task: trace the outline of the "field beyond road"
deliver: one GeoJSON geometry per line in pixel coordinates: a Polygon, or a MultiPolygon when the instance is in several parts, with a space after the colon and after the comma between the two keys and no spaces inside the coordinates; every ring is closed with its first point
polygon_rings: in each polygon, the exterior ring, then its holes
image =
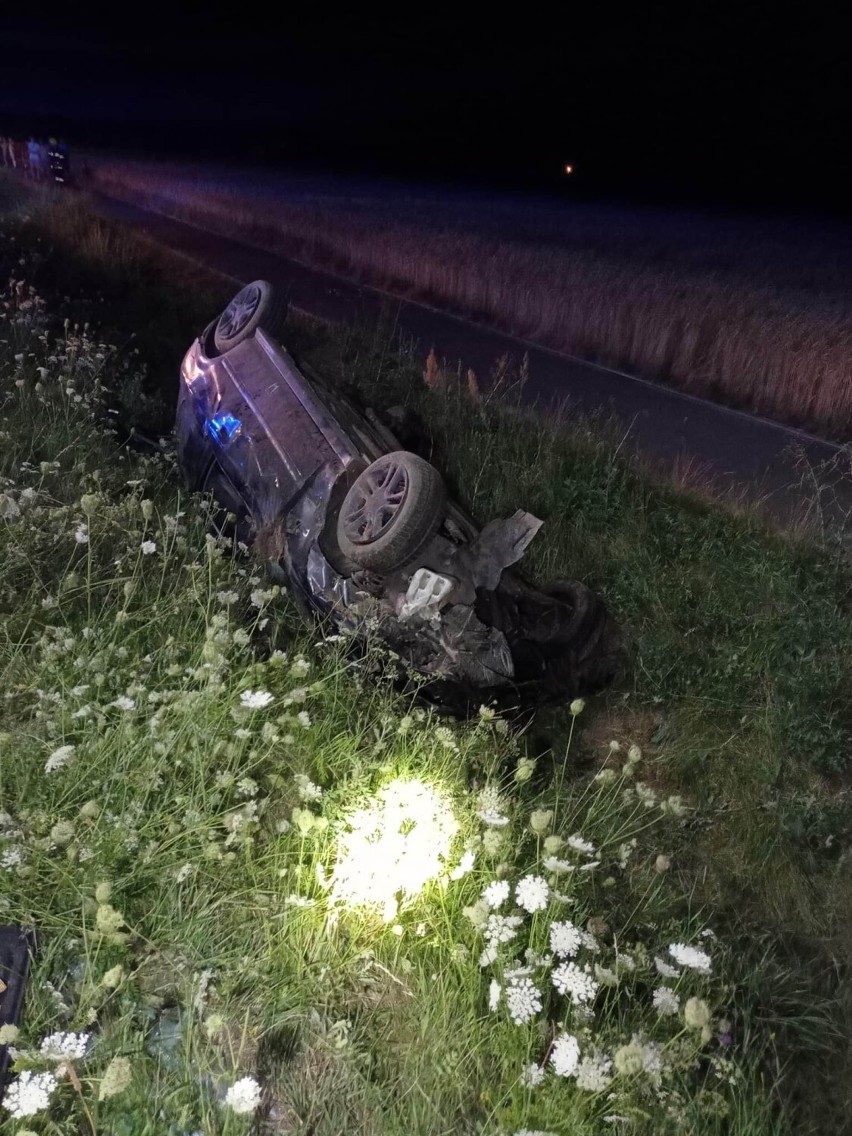
{"type": "Polygon", "coordinates": [[[305,624],[252,557],[210,532],[208,503],[183,492],[168,443],[150,456],[123,445],[132,426],[168,433],[183,351],[229,298],[231,286],[90,213],[83,198],[38,193],[0,178],[2,292],[0,327],[0,921],[37,927],[39,945],[16,1049],[17,1082],[0,1111],[0,1132],[74,1136],[297,1135],[346,1136],[604,1136],[818,1136],[844,1132],[850,1111],[850,1027],[852,566],[832,534],[774,533],[748,508],[735,513],[651,480],[622,456],[600,422],[544,420],[503,397],[472,401],[462,386],[426,387],[421,363],[380,332],[288,318],[283,338],[291,353],[381,412],[403,402],[421,417],[424,453],[442,470],[452,493],[483,520],[527,508],[545,521],[524,562],[536,579],[580,578],[599,591],[627,633],[629,656],[615,686],[583,705],[548,707],[527,724],[483,710],[472,722],[435,719],[384,681],[379,644],[361,666],[326,626],[305,624]]]}
{"type": "Polygon", "coordinates": [[[83,164],[90,183],[103,191],[328,270],[441,306],[464,316],[578,356],[630,369],[642,376],[841,441],[852,439],[852,232],[846,226],[805,218],[771,219],[713,216],[690,213],[424,188],[407,185],[87,156],[83,164]]]}

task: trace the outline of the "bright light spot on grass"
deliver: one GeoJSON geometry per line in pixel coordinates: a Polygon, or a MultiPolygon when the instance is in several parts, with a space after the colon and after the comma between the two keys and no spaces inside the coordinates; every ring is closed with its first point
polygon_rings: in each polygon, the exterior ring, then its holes
{"type": "Polygon", "coordinates": [[[447,796],[419,779],[395,779],[383,788],[369,804],[350,813],[344,820],[344,829],[338,840],[336,864],[330,880],[332,901],[351,907],[379,908],[386,923],[395,917],[399,905],[419,894],[427,883],[446,871],[452,841],[459,828],[447,796]]]}

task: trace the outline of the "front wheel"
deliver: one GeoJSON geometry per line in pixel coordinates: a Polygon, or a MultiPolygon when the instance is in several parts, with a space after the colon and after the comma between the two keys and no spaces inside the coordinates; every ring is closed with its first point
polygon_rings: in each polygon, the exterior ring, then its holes
{"type": "Polygon", "coordinates": [[[440,526],[446,502],[446,490],[440,473],[427,461],[408,451],[397,451],[385,455],[372,463],[359,475],[347,493],[339,511],[337,525],[337,542],[344,556],[359,567],[381,573],[391,573],[413,560],[430,542],[440,526]]]}

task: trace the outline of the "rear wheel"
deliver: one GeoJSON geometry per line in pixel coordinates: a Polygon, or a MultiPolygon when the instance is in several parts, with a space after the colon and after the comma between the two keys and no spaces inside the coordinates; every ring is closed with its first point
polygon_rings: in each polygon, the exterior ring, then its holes
{"type": "Polygon", "coordinates": [[[446,501],[446,490],[440,474],[430,463],[408,451],[395,451],[374,461],[361,473],[347,493],[338,514],[337,541],[343,555],[361,568],[387,573],[397,570],[415,558],[433,538],[441,523],[446,501]]]}
{"type": "Polygon", "coordinates": [[[250,337],[260,326],[270,335],[276,338],[280,335],[286,313],[286,305],[280,302],[273,286],[268,281],[258,280],[247,285],[233,298],[216,323],[214,334],[214,343],[218,352],[224,353],[250,337]]]}

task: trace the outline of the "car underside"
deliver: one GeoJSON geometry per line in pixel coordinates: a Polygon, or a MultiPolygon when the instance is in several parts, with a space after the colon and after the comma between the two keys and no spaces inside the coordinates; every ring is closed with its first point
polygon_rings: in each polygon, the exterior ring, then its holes
{"type": "Polygon", "coordinates": [[[269,284],[259,281],[247,286],[195,342],[184,359],[176,425],[179,460],[189,487],[211,492],[279,582],[288,585],[305,617],[322,616],[357,647],[377,640],[387,645],[401,681],[433,704],[459,714],[489,703],[510,707],[571,698],[598,690],[613,678],[620,656],[619,634],[601,599],[583,584],[569,580],[538,588],[515,567],[542,524],[521,508],[510,517],[480,526],[448,496],[441,475],[426,459],[408,450],[374,411],[364,410],[304,364],[299,368],[279,342],[283,313],[269,284]]]}

